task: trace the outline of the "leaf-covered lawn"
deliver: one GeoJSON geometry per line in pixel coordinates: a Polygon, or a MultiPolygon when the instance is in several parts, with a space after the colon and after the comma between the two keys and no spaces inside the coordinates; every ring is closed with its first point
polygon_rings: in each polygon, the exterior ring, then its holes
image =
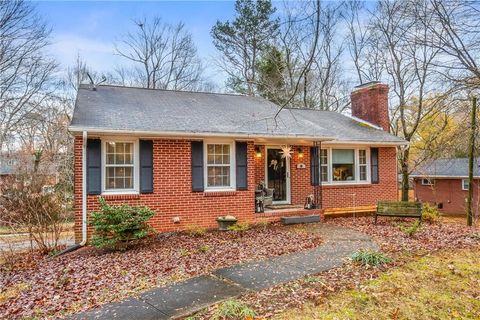
{"type": "MultiPolygon", "coordinates": [[[[355,219],[351,218],[339,218],[328,220],[326,223],[352,228],[372,236],[387,256],[393,258],[393,262],[383,266],[366,268],[347,259],[344,265],[330,270],[258,292],[252,292],[238,297],[240,301],[255,311],[260,318],[277,318],[281,314],[289,310],[296,310],[292,313],[300,314],[302,309],[305,305],[312,306],[325,304],[334,295],[339,292],[358,289],[390,268],[397,268],[401,269],[404,265],[423,257],[427,254],[449,252],[453,250],[470,249],[480,251],[480,229],[467,227],[463,224],[453,223],[422,224],[418,232],[412,237],[407,236],[400,228],[400,224],[409,225],[416,220],[410,219],[379,218],[378,225],[373,225],[373,217],[360,217],[355,219]]],[[[195,319],[210,319],[215,312],[216,307],[212,306],[198,313],[195,319]]],[[[305,232],[317,232],[316,224],[310,224],[294,227],[305,232]]],[[[374,319],[375,317],[366,316],[362,319],[374,319]]],[[[477,261],[480,261],[480,254],[477,254],[477,261]]],[[[323,319],[320,317],[314,317],[311,319],[323,319]]]]}
{"type": "Polygon", "coordinates": [[[70,254],[52,259],[46,259],[36,254],[24,254],[20,265],[23,270],[8,270],[0,266],[0,319],[14,319],[19,318],[56,316],[69,312],[85,310],[103,303],[114,301],[153,287],[160,286],[193,276],[207,273],[214,269],[227,266],[254,259],[262,259],[308,249],[321,244],[321,236],[317,234],[291,232],[288,228],[280,226],[253,227],[243,233],[229,232],[210,232],[200,237],[184,234],[156,237],[144,241],[126,252],[103,252],[91,247],[84,248],[70,254]]]}
{"type": "Polygon", "coordinates": [[[293,310],[285,313],[279,318],[286,319],[429,319],[480,319],[480,259],[478,250],[465,249],[456,251],[450,251],[426,256],[380,275],[378,279],[372,280],[356,289],[342,292],[332,296],[319,305],[308,304],[300,310],[293,310]]]}

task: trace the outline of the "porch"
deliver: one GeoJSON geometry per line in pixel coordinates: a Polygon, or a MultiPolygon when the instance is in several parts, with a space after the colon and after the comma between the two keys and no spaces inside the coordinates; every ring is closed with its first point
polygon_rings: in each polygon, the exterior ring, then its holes
{"type": "Polygon", "coordinates": [[[315,170],[311,170],[313,160],[315,166],[318,161],[320,142],[310,142],[311,145],[255,144],[254,148],[255,160],[254,174],[255,180],[255,212],[258,217],[280,217],[284,215],[310,215],[322,208],[321,186],[319,182],[318,163],[315,170]],[[316,160],[311,159],[314,152],[316,160]]]}

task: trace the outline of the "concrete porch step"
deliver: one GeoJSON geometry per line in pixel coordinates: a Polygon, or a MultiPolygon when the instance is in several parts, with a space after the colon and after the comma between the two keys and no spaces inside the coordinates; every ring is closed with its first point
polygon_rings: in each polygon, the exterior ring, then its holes
{"type": "Polygon", "coordinates": [[[287,225],[291,224],[310,223],[320,222],[320,215],[308,215],[306,216],[295,216],[285,217],[281,217],[281,220],[282,224],[287,225]]]}

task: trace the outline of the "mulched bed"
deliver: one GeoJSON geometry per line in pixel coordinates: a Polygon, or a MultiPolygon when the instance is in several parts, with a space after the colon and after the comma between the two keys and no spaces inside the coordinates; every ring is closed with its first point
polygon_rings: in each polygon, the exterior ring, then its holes
{"type": "Polygon", "coordinates": [[[173,235],[154,237],[140,242],[126,252],[105,252],[91,247],[87,247],[67,255],[52,259],[44,258],[37,254],[23,254],[24,261],[20,264],[21,270],[12,271],[0,268],[0,318],[54,317],[70,312],[82,311],[109,302],[123,298],[153,287],[160,286],[190,277],[207,273],[211,270],[232,265],[250,260],[257,260],[304,250],[318,246],[322,242],[319,234],[293,232],[282,226],[274,226],[256,227],[242,233],[234,232],[210,232],[200,237],[182,233],[173,235]]]}
{"type": "MultiPolygon", "coordinates": [[[[399,223],[410,224],[415,220],[409,219],[399,219],[379,218],[378,225],[374,226],[372,217],[360,217],[355,219],[351,218],[338,218],[327,220],[327,223],[351,228],[365,233],[373,237],[387,255],[393,258],[393,262],[387,266],[367,268],[347,260],[343,266],[319,274],[257,292],[249,293],[241,296],[239,300],[254,310],[260,318],[274,318],[284,311],[294,308],[301,308],[306,303],[321,304],[325,302],[330,294],[343,290],[358,288],[367,281],[376,278],[378,274],[391,267],[400,266],[416,257],[442,250],[466,248],[480,248],[480,229],[457,224],[443,224],[439,223],[433,224],[423,223],[418,233],[410,237],[400,230],[399,223]]],[[[196,319],[210,319],[215,311],[215,305],[197,314],[196,319]]],[[[313,225],[305,225],[303,229],[313,231],[316,227],[313,225]]]]}

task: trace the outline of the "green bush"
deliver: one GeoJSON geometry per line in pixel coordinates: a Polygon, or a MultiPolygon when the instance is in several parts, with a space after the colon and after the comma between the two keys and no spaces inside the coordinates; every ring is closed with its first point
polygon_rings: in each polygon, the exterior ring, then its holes
{"type": "Polygon", "coordinates": [[[242,319],[240,320],[249,319],[253,319],[255,316],[255,312],[251,309],[239,301],[234,299],[231,299],[219,304],[213,316],[213,319],[242,319]]]}
{"type": "Polygon", "coordinates": [[[389,263],[393,260],[380,252],[378,252],[370,250],[364,250],[362,249],[352,254],[351,258],[353,261],[358,262],[363,265],[366,266],[375,266],[382,265],[388,263],[389,263]]]}
{"type": "Polygon", "coordinates": [[[408,225],[400,224],[398,225],[399,229],[403,232],[409,237],[413,237],[420,229],[421,224],[418,220],[413,223],[414,224],[408,225]]]}
{"type": "Polygon", "coordinates": [[[422,209],[422,220],[432,223],[437,222],[440,216],[440,214],[438,208],[434,206],[428,205],[430,204],[424,203],[422,209]]]}
{"type": "Polygon", "coordinates": [[[186,230],[189,235],[195,237],[201,237],[205,235],[207,231],[205,228],[193,225],[188,225],[190,226],[187,226],[186,230]]]}
{"type": "Polygon", "coordinates": [[[111,206],[106,203],[105,199],[99,198],[100,210],[91,213],[91,220],[90,224],[94,226],[94,234],[92,240],[92,244],[97,247],[118,250],[127,250],[129,243],[133,240],[140,239],[145,237],[150,233],[151,229],[146,222],[155,214],[149,207],[134,207],[124,204],[117,206],[111,206]]]}
{"type": "Polygon", "coordinates": [[[234,225],[233,225],[229,227],[228,228],[229,231],[239,232],[241,233],[246,231],[250,229],[250,225],[247,223],[239,223],[234,225]]]}

